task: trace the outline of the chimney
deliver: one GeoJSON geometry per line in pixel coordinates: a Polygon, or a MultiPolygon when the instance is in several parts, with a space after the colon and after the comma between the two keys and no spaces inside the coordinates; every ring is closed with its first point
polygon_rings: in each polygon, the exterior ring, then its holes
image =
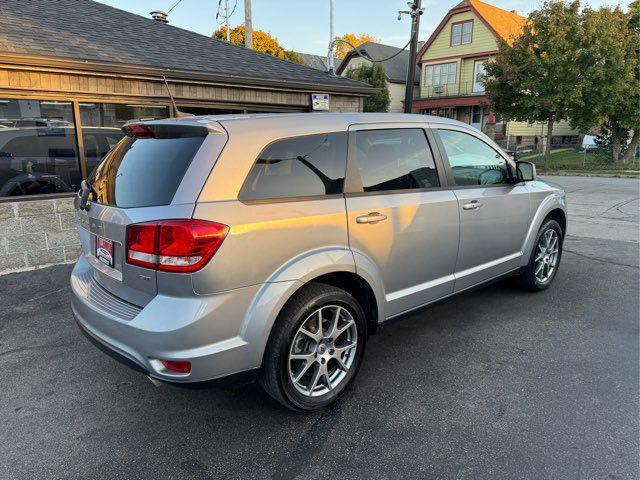
{"type": "Polygon", "coordinates": [[[424,41],[418,41],[417,46],[417,51],[420,51],[422,47],[423,47],[426,42],[424,41]]]}
{"type": "Polygon", "coordinates": [[[156,21],[162,23],[168,23],[167,16],[168,14],[162,11],[153,11],[151,12],[150,13],[151,17],[156,21]]]}

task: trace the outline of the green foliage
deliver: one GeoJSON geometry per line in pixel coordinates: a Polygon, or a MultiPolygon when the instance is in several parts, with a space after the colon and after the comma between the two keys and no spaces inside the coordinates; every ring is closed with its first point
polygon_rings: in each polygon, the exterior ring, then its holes
{"type": "Polygon", "coordinates": [[[508,118],[523,121],[557,121],[567,118],[568,107],[579,93],[575,88],[575,80],[579,75],[579,67],[576,61],[579,53],[580,27],[579,1],[568,3],[554,0],[544,3],[541,9],[531,13],[521,35],[515,38],[511,45],[502,39],[499,43],[499,53],[495,61],[488,64],[486,68],[486,90],[492,106],[496,112],[508,118]]]}
{"type": "Polygon", "coordinates": [[[367,83],[376,88],[381,90],[377,93],[370,96],[364,100],[363,112],[387,112],[390,104],[390,96],[388,86],[386,80],[386,76],[382,67],[379,63],[364,63],[359,66],[354,68],[350,68],[346,71],[345,76],[352,79],[367,83]]]}
{"type": "Polygon", "coordinates": [[[610,138],[614,160],[617,162],[631,130],[637,130],[640,123],[640,91],[638,83],[638,56],[640,52],[637,36],[638,32],[633,29],[633,19],[631,13],[626,14],[619,8],[602,7],[597,10],[585,9],[582,15],[582,27],[579,63],[582,76],[578,79],[581,95],[570,108],[570,121],[584,131],[595,125],[600,125],[602,132],[610,138]]]}
{"type": "MultiPolygon", "coordinates": [[[[286,50],[281,46],[276,38],[261,30],[253,30],[252,37],[253,50],[271,55],[275,57],[302,64],[302,60],[295,52],[286,50]]],[[[245,27],[242,25],[230,29],[230,43],[240,46],[244,46],[245,42],[245,27]]],[[[226,42],[226,26],[224,26],[213,32],[212,37],[226,42]]]]}
{"type": "Polygon", "coordinates": [[[617,161],[626,138],[633,129],[637,141],[640,118],[640,104],[638,70],[640,15],[640,0],[632,1],[627,14],[618,8],[603,7],[597,10],[587,8],[581,12],[579,1],[550,0],[544,3],[541,9],[531,13],[521,35],[517,37],[511,45],[503,41],[499,41],[499,56],[486,67],[486,90],[494,111],[510,119],[526,121],[546,121],[549,127],[559,120],[568,119],[572,125],[584,132],[599,125],[605,135],[611,135],[613,158],[617,161]]]}

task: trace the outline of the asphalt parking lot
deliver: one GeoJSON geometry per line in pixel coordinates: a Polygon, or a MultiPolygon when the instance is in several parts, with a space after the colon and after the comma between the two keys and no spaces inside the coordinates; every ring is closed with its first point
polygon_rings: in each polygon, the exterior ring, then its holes
{"type": "Polygon", "coordinates": [[[352,390],[332,408],[316,414],[294,414],[283,409],[254,386],[230,390],[186,390],[166,385],[158,386],[99,352],[79,333],[70,315],[67,282],[71,266],[66,265],[0,277],[0,478],[20,479],[49,478],[305,478],[454,478],[459,479],[512,478],[600,478],[617,479],[638,478],[639,302],[638,236],[639,182],[632,179],[556,177],[551,180],[566,186],[570,208],[570,229],[561,266],[553,288],[538,294],[524,293],[506,281],[453,299],[386,328],[371,339],[362,370],[352,390]]]}

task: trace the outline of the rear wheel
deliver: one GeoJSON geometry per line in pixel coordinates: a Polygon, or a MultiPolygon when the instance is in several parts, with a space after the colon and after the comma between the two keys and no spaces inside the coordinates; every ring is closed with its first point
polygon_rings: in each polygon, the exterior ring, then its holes
{"type": "Polygon", "coordinates": [[[549,287],[556,275],[559,267],[562,253],[563,239],[563,233],[559,224],[555,220],[549,219],[543,223],[536,238],[533,251],[528,264],[521,273],[520,279],[524,287],[531,291],[540,291],[549,287]]]}
{"type": "Polygon", "coordinates": [[[267,346],[259,383],[272,397],[290,409],[302,411],[313,411],[329,405],[341,395],[354,378],[361,364],[366,342],[366,320],[361,307],[352,295],[345,291],[329,285],[311,283],[294,295],[281,312],[275,324],[267,346]]]}

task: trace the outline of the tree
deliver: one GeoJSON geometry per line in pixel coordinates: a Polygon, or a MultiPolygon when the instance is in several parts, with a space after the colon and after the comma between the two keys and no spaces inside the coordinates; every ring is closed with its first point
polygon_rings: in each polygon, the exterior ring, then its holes
{"type": "Polygon", "coordinates": [[[485,86],[492,109],[506,118],[523,121],[546,121],[547,127],[544,167],[545,171],[548,167],[553,127],[556,122],[567,119],[569,107],[581,93],[575,82],[579,75],[579,66],[577,59],[579,53],[581,24],[579,11],[580,5],[577,0],[568,3],[558,0],[544,2],[541,9],[530,14],[521,34],[510,45],[507,41],[499,40],[499,52],[495,60],[487,64],[485,86]]]}
{"type": "Polygon", "coordinates": [[[640,62],[640,45],[638,41],[640,37],[640,0],[635,0],[629,5],[628,14],[628,24],[634,36],[635,53],[634,58],[636,62],[635,71],[635,93],[629,104],[629,108],[635,113],[631,117],[634,133],[629,146],[622,160],[623,165],[628,165],[631,161],[636,151],[640,145],[640,62]]]}
{"type": "Polygon", "coordinates": [[[350,68],[346,71],[345,76],[352,79],[367,83],[380,90],[379,92],[366,98],[364,101],[363,112],[387,112],[390,104],[390,96],[385,73],[380,63],[374,63],[368,62],[354,68],[350,68]]]}
{"type": "MultiPolygon", "coordinates": [[[[281,46],[276,38],[261,30],[253,30],[253,50],[264,53],[286,60],[302,64],[302,59],[293,51],[286,50],[281,46]]],[[[244,24],[230,29],[230,43],[240,46],[244,46],[245,38],[245,29],[244,24]]],[[[213,32],[212,37],[219,40],[226,41],[226,26],[222,26],[221,28],[213,32]]]]}
{"type": "MultiPolygon", "coordinates": [[[[631,11],[627,14],[619,8],[603,7],[597,10],[585,9],[582,15],[581,41],[578,60],[580,68],[580,76],[576,81],[582,94],[575,98],[569,110],[570,123],[584,131],[599,124],[603,133],[609,137],[614,162],[619,163],[622,151],[631,131],[635,132],[631,144],[627,150],[628,154],[621,158],[624,165],[629,162],[637,144],[640,133],[640,96],[638,72],[638,57],[640,53],[637,37],[639,32],[633,28],[633,17],[631,11]]],[[[635,5],[636,11],[640,2],[636,0],[635,5]]]]}
{"type": "MultiPolygon", "coordinates": [[[[348,33],[340,37],[355,47],[357,47],[364,43],[369,41],[379,43],[380,40],[366,33],[352,34],[354,33],[348,33]]],[[[351,46],[346,43],[342,42],[335,42],[335,53],[336,57],[340,58],[344,58],[348,52],[352,50],[351,46]]]]}

